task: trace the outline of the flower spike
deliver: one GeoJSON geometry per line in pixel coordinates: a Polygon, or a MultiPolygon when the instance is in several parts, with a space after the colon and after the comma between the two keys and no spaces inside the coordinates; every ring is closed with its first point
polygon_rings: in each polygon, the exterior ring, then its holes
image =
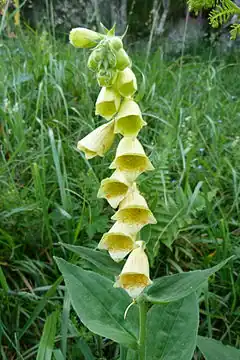
{"type": "Polygon", "coordinates": [[[142,115],[139,107],[136,102],[130,99],[125,98],[120,107],[119,111],[116,117],[116,119],[114,131],[115,133],[119,133],[126,137],[136,137],[141,129],[142,127],[146,125],[146,122],[142,119],[142,115]]]}
{"type": "Polygon", "coordinates": [[[128,225],[132,230],[132,232],[137,232],[141,230],[145,225],[150,224],[156,224],[156,220],[149,208],[146,201],[142,195],[141,196],[134,182],[132,188],[128,192],[124,200],[120,204],[119,209],[112,217],[112,219],[123,223],[128,225]]]}
{"type": "Polygon", "coordinates": [[[122,223],[116,222],[108,232],[104,234],[99,244],[98,243],[98,248],[107,250],[114,261],[119,262],[134,249],[136,236],[132,231],[127,225],[122,223]]]}
{"type": "Polygon", "coordinates": [[[116,208],[119,204],[124,198],[129,188],[129,183],[125,178],[123,173],[117,170],[112,174],[113,175],[109,178],[103,179],[100,186],[97,197],[100,198],[105,198],[113,208],[116,208]]]}
{"type": "Polygon", "coordinates": [[[133,250],[129,256],[116,283],[115,282],[115,287],[120,287],[124,289],[128,292],[129,296],[135,299],[139,296],[146,287],[152,284],[149,274],[149,264],[147,256],[145,252],[144,253],[144,248],[143,241],[138,241],[139,247],[133,250]]]}
{"type": "Polygon", "coordinates": [[[82,151],[85,153],[86,159],[90,159],[96,156],[100,156],[103,157],[104,155],[109,149],[112,145],[114,140],[114,121],[102,125],[90,133],[85,137],[78,142],[77,146],[78,150],[82,151]]]}

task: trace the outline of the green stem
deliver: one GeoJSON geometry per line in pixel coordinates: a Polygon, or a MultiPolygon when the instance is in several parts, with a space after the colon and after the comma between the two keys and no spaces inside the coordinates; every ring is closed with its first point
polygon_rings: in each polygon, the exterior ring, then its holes
{"type": "Polygon", "coordinates": [[[139,303],[139,345],[139,360],[145,360],[146,358],[145,344],[146,336],[146,328],[147,310],[147,306],[145,301],[141,300],[139,303]]]}

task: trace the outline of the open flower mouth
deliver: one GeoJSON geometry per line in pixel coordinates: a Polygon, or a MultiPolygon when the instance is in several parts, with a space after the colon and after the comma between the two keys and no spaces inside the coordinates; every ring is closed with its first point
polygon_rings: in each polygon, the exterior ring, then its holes
{"type": "Polygon", "coordinates": [[[132,298],[134,298],[138,297],[141,293],[147,286],[151,284],[151,280],[145,275],[143,274],[131,273],[121,274],[119,281],[121,287],[125,289],[132,298]]]}
{"type": "Polygon", "coordinates": [[[133,155],[125,155],[119,156],[116,160],[116,167],[123,171],[139,171],[143,172],[147,167],[148,166],[148,162],[147,158],[143,155],[131,154],[133,155]]]}
{"type": "Polygon", "coordinates": [[[135,91],[135,89],[134,82],[132,81],[129,82],[122,85],[121,86],[119,89],[119,91],[122,95],[127,97],[133,95],[135,91]]]}
{"type": "Polygon", "coordinates": [[[119,196],[124,195],[125,195],[128,189],[128,187],[127,185],[117,181],[109,181],[103,185],[102,190],[105,195],[106,198],[108,199],[119,196]]]}
{"type": "Polygon", "coordinates": [[[124,209],[118,211],[115,215],[116,220],[123,222],[123,223],[136,224],[144,225],[149,223],[149,219],[150,211],[146,209],[144,209],[140,207],[136,207],[132,208],[128,208],[124,209]]]}
{"type": "Polygon", "coordinates": [[[97,152],[92,151],[87,148],[83,146],[80,146],[79,144],[78,149],[84,152],[86,157],[86,159],[90,159],[96,156],[97,154],[97,152]]]}
{"type": "Polygon", "coordinates": [[[114,233],[106,235],[105,245],[108,250],[111,251],[121,251],[125,250],[130,251],[133,249],[133,240],[128,236],[120,234],[115,234],[114,233]]]}
{"type": "Polygon", "coordinates": [[[116,120],[114,132],[117,133],[119,133],[124,136],[137,136],[137,135],[139,131],[142,127],[144,123],[140,117],[136,115],[128,115],[130,116],[123,117],[116,120]]]}
{"type": "Polygon", "coordinates": [[[110,102],[105,102],[97,105],[97,110],[98,114],[102,115],[104,117],[112,117],[117,111],[117,109],[114,102],[112,101],[108,101],[110,102]]]}
{"type": "Polygon", "coordinates": [[[102,239],[100,243],[99,244],[99,248],[102,249],[108,250],[109,253],[113,260],[118,262],[120,261],[133,250],[134,246],[134,241],[130,236],[119,233],[107,233],[102,239]]]}

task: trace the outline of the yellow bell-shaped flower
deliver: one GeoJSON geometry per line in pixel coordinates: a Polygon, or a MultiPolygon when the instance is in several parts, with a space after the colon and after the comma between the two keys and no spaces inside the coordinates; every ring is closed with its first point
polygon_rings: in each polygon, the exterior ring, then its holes
{"type": "Polygon", "coordinates": [[[149,208],[145,199],[139,192],[135,183],[129,190],[124,200],[120,203],[118,211],[112,216],[112,219],[123,223],[128,225],[133,233],[141,230],[141,228],[148,224],[156,224],[157,222],[155,218],[149,208]]]}
{"type": "Polygon", "coordinates": [[[120,133],[122,135],[126,137],[136,137],[141,129],[146,123],[142,118],[141,110],[140,109],[137,103],[130,99],[126,98],[125,98],[121,104],[119,111],[116,117],[114,132],[116,133],[120,133]]]}
{"type": "Polygon", "coordinates": [[[113,260],[117,262],[121,261],[124,257],[134,249],[135,243],[136,235],[132,233],[130,228],[125,224],[116,222],[108,232],[104,234],[98,246],[99,249],[104,249],[108,251],[113,260]]]}
{"type": "Polygon", "coordinates": [[[121,71],[125,69],[126,67],[131,66],[131,61],[128,55],[124,49],[122,48],[120,48],[116,53],[116,62],[117,60],[116,66],[117,70],[121,70],[121,71]]]}
{"type": "Polygon", "coordinates": [[[120,106],[121,98],[119,94],[112,88],[107,87],[103,87],[100,92],[97,99],[96,104],[96,115],[100,115],[106,119],[109,120],[116,114],[120,106]]]}
{"type": "Polygon", "coordinates": [[[70,42],[74,47],[81,48],[90,48],[96,46],[100,40],[101,40],[105,37],[103,35],[94,31],[84,28],[78,27],[80,28],[75,28],[71,30],[69,37],[70,42]]]}
{"type": "Polygon", "coordinates": [[[110,169],[117,169],[124,172],[124,174],[129,181],[134,181],[137,177],[139,175],[145,171],[150,171],[155,169],[146,155],[143,148],[141,144],[137,138],[123,137],[119,143],[114,161],[110,164],[110,169]]]}
{"type": "Polygon", "coordinates": [[[117,78],[116,85],[118,92],[124,97],[129,97],[133,95],[137,90],[137,81],[135,75],[131,69],[132,68],[127,67],[122,71],[120,71],[117,78]]]}
{"type": "Polygon", "coordinates": [[[78,150],[82,151],[85,153],[86,159],[90,159],[96,156],[104,156],[104,155],[109,149],[112,145],[114,140],[114,121],[102,125],[90,133],[85,137],[78,142],[77,146],[78,150]]]}
{"type": "Polygon", "coordinates": [[[144,250],[144,246],[142,241],[138,241],[139,247],[133,250],[127,259],[127,260],[117,281],[114,286],[116,287],[120,287],[124,289],[128,292],[129,296],[135,299],[139,296],[146,287],[152,284],[149,274],[149,265],[148,258],[144,250]]]}
{"type": "Polygon", "coordinates": [[[104,179],[103,179],[97,195],[98,198],[105,198],[108,202],[115,209],[124,198],[129,188],[129,183],[125,178],[123,173],[117,170],[110,176],[112,177],[104,179]]]}

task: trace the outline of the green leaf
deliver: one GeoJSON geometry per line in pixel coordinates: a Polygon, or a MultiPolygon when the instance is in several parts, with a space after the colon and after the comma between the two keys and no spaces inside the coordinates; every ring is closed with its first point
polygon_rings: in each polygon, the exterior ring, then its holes
{"type": "Polygon", "coordinates": [[[55,258],[59,268],[63,275],[70,297],[73,307],[84,325],[91,331],[97,334],[111,339],[128,347],[137,348],[138,324],[138,313],[136,307],[132,307],[128,313],[126,320],[124,320],[124,313],[131,300],[127,293],[121,289],[117,289],[113,287],[113,282],[98,274],[93,272],[84,270],[59,258],[55,258]]]}
{"type": "Polygon", "coordinates": [[[21,330],[18,337],[19,340],[25,333],[28,329],[33,323],[40,313],[44,308],[49,300],[56,292],[58,287],[62,281],[62,276],[60,276],[50,288],[47,292],[38,303],[36,307],[33,311],[31,315],[24,326],[21,330]]]}
{"type": "Polygon", "coordinates": [[[149,310],[147,318],[146,358],[148,360],[191,360],[196,346],[197,335],[199,319],[198,315],[199,313],[198,304],[195,293],[176,302],[167,304],[155,305],[149,310]]]}
{"type": "Polygon", "coordinates": [[[206,360],[240,360],[240,350],[236,349],[232,347],[223,345],[220,341],[217,341],[213,339],[207,338],[200,336],[198,336],[197,341],[197,345],[200,350],[204,356],[206,360]]]}
{"type": "Polygon", "coordinates": [[[204,270],[200,270],[183,273],[179,273],[174,275],[162,277],[158,279],[154,280],[153,284],[147,288],[145,293],[143,295],[147,300],[153,303],[166,303],[175,301],[187,296],[194,292],[206,282],[209,276],[213,275],[217,271],[223,267],[232,257],[230,257],[217,265],[211,268],[204,270]]]}
{"type": "Polygon", "coordinates": [[[126,360],[138,360],[138,356],[137,352],[131,349],[129,349],[127,353],[127,355],[126,360]]]}
{"type": "Polygon", "coordinates": [[[54,356],[55,360],[65,360],[63,355],[60,349],[57,349],[53,351],[54,356]]]}
{"type": "Polygon", "coordinates": [[[117,275],[121,272],[122,266],[119,264],[113,261],[111,257],[107,254],[109,253],[104,253],[99,251],[84,247],[80,246],[75,246],[67,244],[61,243],[61,245],[65,247],[67,249],[79,255],[79,256],[95,266],[100,270],[107,274],[111,273],[113,275],[117,275]]]}
{"type": "Polygon", "coordinates": [[[46,322],[44,326],[43,333],[40,342],[39,346],[36,360],[51,360],[53,352],[54,343],[56,332],[57,321],[58,319],[59,313],[60,312],[56,311],[49,316],[48,315],[46,322]]]}
{"type": "Polygon", "coordinates": [[[83,355],[85,360],[95,360],[95,358],[92,353],[90,348],[86,342],[82,339],[78,339],[76,346],[80,351],[83,355]]]}

